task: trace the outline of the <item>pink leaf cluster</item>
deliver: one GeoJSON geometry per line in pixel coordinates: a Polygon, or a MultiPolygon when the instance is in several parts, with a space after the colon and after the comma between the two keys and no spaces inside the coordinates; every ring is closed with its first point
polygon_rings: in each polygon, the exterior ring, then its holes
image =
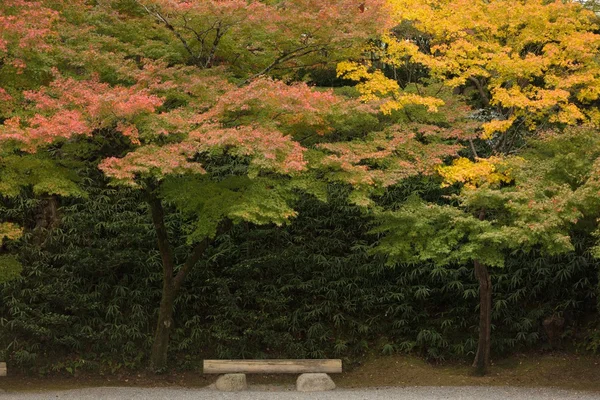
{"type": "Polygon", "coordinates": [[[63,78],[59,77],[48,86],[35,91],[24,92],[24,96],[33,106],[35,113],[31,118],[24,120],[18,117],[8,118],[0,128],[0,140],[11,140],[21,143],[24,149],[33,152],[38,146],[50,143],[60,138],[66,139],[79,135],[90,135],[95,129],[115,127],[135,143],[139,143],[137,128],[130,121],[137,115],[154,112],[156,108],[162,104],[162,100],[145,89],[134,87],[113,86],[94,80],[79,81],[71,78],[63,78]]]}
{"type": "Polygon", "coordinates": [[[300,121],[312,125],[324,123],[323,116],[333,107],[343,102],[330,91],[319,92],[302,83],[292,85],[266,78],[260,78],[243,87],[231,87],[219,97],[214,106],[204,113],[189,116],[177,110],[159,116],[163,121],[168,121],[172,128],[180,132],[189,129],[186,139],[179,143],[161,147],[144,146],[120,160],[109,159],[100,166],[107,175],[133,184],[136,178],[149,174],[160,176],[172,173],[195,172],[202,172],[201,164],[189,161],[197,154],[224,153],[237,157],[247,158],[253,167],[285,174],[293,174],[306,169],[307,162],[304,158],[305,148],[292,137],[281,132],[278,127],[300,121]],[[250,124],[227,127],[228,122],[246,114],[250,116],[250,124]],[[193,124],[200,125],[193,129],[193,124]]]}
{"type": "Polygon", "coordinates": [[[197,94],[199,92],[217,95],[235,89],[235,85],[229,83],[226,79],[226,73],[223,68],[215,67],[208,71],[199,70],[196,66],[169,66],[165,61],[144,59],[142,68],[131,68],[125,67],[120,70],[120,73],[136,81],[136,87],[148,89],[153,92],[162,92],[175,89],[191,95],[197,94]]]}
{"type": "Polygon", "coordinates": [[[11,101],[12,99],[12,97],[4,88],[0,87],[0,102],[4,102],[11,101]]]}
{"type": "Polygon", "coordinates": [[[0,114],[3,115],[9,115],[13,108],[15,101],[14,97],[10,94],[5,89],[0,86],[0,114]]]}
{"type": "Polygon", "coordinates": [[[22,126],[21,121],[19,117],[14,117],[6,120],[3,126],[0,126],[0,134],[2,134],[2,140],[12,140],[26,144],[25,150],[35,151],[36,146],[51,143],[57,139],[61,138],[65,138],[76,135],[89,135],[91,130],[79,111],[73,110],[67,110],[48,117],[38,114],[29,120],[27,126],[22,126]]]}
{"type": "Polygon", "coordinates": [[[383,132],[376,133],[366,140],[343,143],[331,143],[320,146],[331,153],[320,162],[322,166],[340,172],[338,179],[354,185],[378,185],[386,187],[395,184],[408,177],[420,174],[430,174],[434,172],[436,167],[443,163],[445,158],[457,155],[462,146],[458,145],[434,144],[425,144],[415,139],[415,134],[397,126],[383,132]]]}
{"type": "Polygon", "coordinates": [[[59,19],[59,13],[46,7],[40,2],[36,1],[18,0],[3,0],[0,4],[0,53],[7,51],[9,43],[15,43],[20,49],[29,49],[34,48],[38,50],[46,50],[50,47],[46,41],[48,37],[56,35],[56,33],[53,29],[55,24],[59,19]]]}
{"type": "Polygon", "coordinates": [[[222,95],[212,109],[200,116],[204,121],[224,120],[248,113],[259,117],[276,125],[302,123],[315,126],[324,123],[323,116],[333,107],[341,103],[341,99],[334,95],[331,90],[319,92],[312,89],[304,83],[298,83],[290,85],[267,78],[259,78],[244,87],[232,90],[222,95]]]}
{"type": "Polygon", "coordinates": [[[22,124],[21,118],[17,117],[13,117],[6,120],[0,127],[0,140],[5,141],[9,140],[21,143],[25,151],[35,152],[37,148],[42,145],[51,143],[60,138],[66,138],[76,135],[86,135],[92,133],[79,111],[66,111],[48,117],[38,114],[31,118],[26,125],[22,124]]]}
{"type": "Polygon", "coordinates": [[[37,91],[25,92],[25,98],[35,103],[36,109],[47,112],[55,112],[66,109],[78,109],[85,113],[91,120],[95,120],[101,123],[103,119],[112,116],[118,118],[128,119],[137,114],[145,112],[152,112],[162,104],[163,100],[156,96],[151,94],[148,90],[137,87],[111,86],[105,83],[101,83],[97,79],[81,81],[70,78],[58,78],[48,86],[37,91]]]}
{"type": "Polygon", "coordinates": [[[142,146],[122,158],[111,157],[104,160],[100,163],[99,167],[106,175],[125,183],[134,186],[136,185],[135,179],[140,176],[144,175],[148,176],[151,175],[161,177],[170,174],[194,173],[203,174],[206,172],[199,163],[188,161],[198,152],[198,147],[197,143],[189,142],[183,142],[163,146],[151,145],[142,146]]]}
{"type": "Polygon", "coordinates": [[[196,141],[199,145],[199,150],[204,152],[219,149],[229,150],[230,154],[238,156],[248,156],[252,158],[251,163],[262,168],[288,174],[303,170],[306,165],[303,154],[305,149],[296,141],[276,130],[251,126],[245,126],[237,128],[222,129],[209,127],[201,131],[195,131],[190,134],[190,139],[196,141]]]}
{"type": "Polygon", "coordinates": [[[101,170],[108,176],[132,185],[136,185],[136,179],[145,176],[161,177],[171,174],[195,173],[202,174],[206,172],[200,162],[191,161],[196,155],[220,152],[224,152],[237,157],[249,157],[251,165],[263,170],[269,170],[285,174],[291,174],[302,170],[307,166],[303,154],[305,149],[298,143],[277,131],[255,127],[245,127],[225,129],[208,125],[199,130],[190,133],[188,138],[182,142],[169,144],[164,146],[146,145],[139,148],[120,159],[110,158],[103,161],[100,166],[101,170]]]}

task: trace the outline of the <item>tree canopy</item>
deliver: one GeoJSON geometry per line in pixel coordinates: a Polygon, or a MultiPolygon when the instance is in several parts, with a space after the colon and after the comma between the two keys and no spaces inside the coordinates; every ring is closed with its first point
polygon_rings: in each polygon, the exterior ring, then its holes
{"type": "MultiPolygon", "coordinates": [[[[326,201],[329,185],[350,186],[349,200],[378,221],[373,231],[380,239],[373,252],[385,254],[390,264],[429,263],[446,267],[473,264],[480,291],[479,345],[474,366],[484,373],[490,361],[492,282],[487,267],[502,268],[511,252],[562,254],[573,250],[573,232],[580,228],[592,235],[600,213],[597,129],[600,124],[600,79],[598,17],[589,7],[573,1],[438,0],[426,3],[410,0],[274,0],[121,0],[117,1],[7,0],[0,5],[0,194],[6,203],[22,196],[46,200],[52,226],[61,224],[56,209],[60,198],[89,198],[84,181],[101,179],[120,190],[137,190],[149,209],[161,258],[163,290],[150,363],[154,370],[164,370],[176,299],[187,277],[210,248],[237,224],[284,226],[298,216],[297,202],[305,195],[326,201]],[[440,194],[434,199],[415,193],[392,202],[387,201],[397,188],[412,179],[436,181],[440,194]],[[178,257],[167,223],[169,214],[182,218],[186,257],[178,257]],[[319,76],[329,76],[330,88],[319,81],[319,76]]],[[[20,265],[9,244],[35,228],[8,214],[0,218],[0,281],[16,275],[20,265]]]]}

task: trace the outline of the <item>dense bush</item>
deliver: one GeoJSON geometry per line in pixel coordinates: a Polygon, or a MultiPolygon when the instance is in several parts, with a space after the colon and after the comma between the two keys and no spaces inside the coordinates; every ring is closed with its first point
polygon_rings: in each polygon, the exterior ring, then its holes
{"type": "MultiPolygon", "coordinates": [[[[368,234],[371,220],[346,202],[346,189],[333,187],[329,204],[306,196],[299,204],[300,214],[292,225],[283,228],[241,225],[220,240],[190,276],[176,305],[176,318],[171,353],[175,365],[192,368],[204,357],[341,357],[352,360],[369,351],[388,353],[406,350],[432,359],[461,358],[474,351],[477,332],[477,285],[470,266],[442,268],[427,264],[386,266],[385,260],[369,253],[378,237],[368,234]]],[[[87,201],[75,201],[60,208],[60,227],[44,232],[45,238],[40,246],[39,229],[28,232],[19,253],[25,267],[22,278],[1,286],[2,357],[21,367],[43,372],[52,369],[102,368],[110,370],[141,367],[150,347],[160,293],[161,267],[146,204],[132,192],[96,186],[87,201]]],[[[579,239],[576,253],[557,258],[543,258],[533,254],[512,254],[504,269],[494,271],[494,344],[498,355],[515,349],[536,348],[547,342],[541,322],[554,314],[566,318],[565,341],[572,341],[590,313],[596,309],[597,266],[587,251],[586,237],[579,239]]],[[[401,200],[407,192],[422,191],[424,196],[438,187],[435,183],[418,182],[399,189],[393,196],[401,200]]],[[[168,224],[180,254],[186,254],[180,220],[173,218],[168,224]]]]}
{"type": "Polygon", "coordinates": [[[41,245],[34,238],[40,234],[39,230],[28,232],[20,252],[22,261],[25,267],[21,278],[4,287],[2,292],[3,306],[3,338],[8,346],[9,359],[21,365],[44,365],[47,359],[58,354],[103,360],[120,360],[130,362],[140,355],[139,346],[147,342],[155,303],[161,294],[155,289],[160,281],[160,266],[154,246],[154,238],[146,210],[136,198],[125,192],[119,195],[112,188],[91,191],[90,201],[69,204],[62,207],[60,228],[44,232],[46,239],[41,245]]]}

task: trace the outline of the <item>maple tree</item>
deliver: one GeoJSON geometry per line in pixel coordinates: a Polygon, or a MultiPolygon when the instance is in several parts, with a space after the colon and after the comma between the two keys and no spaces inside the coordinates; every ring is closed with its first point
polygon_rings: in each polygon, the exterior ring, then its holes
{"type": "MultiPolygon", "coordinates": [[[[113,183],[144,190],[157,236],[163,271],[163,288],[150,364],[155,371],[165,369],[175,300],[186,277],[214,240],[241,220],[257,224],[273,223],[281,225],[297,214],[292,205],[299,191],[317,192],[320,185],[303,176],[307,170],[310,139],[330,133],[329,115],[346,113],[358,103],[347,104],[329,91],[317,91],[302,83],[288,84],[262,76],[279,70],[293,71],[346,58],[371,36],[381,33],[385,23],[383,2],[374,0],[368,9],[348,0],[277,2],[273,4],[255,1],[137,1],[122,9],[103,4],[69,4],[59,1],[31,2],[15,0],[8,3],[7,18],[0,20],[1,48],[12,61],[11,77],[27,71],[28,65],[20,62],[20,49],[32,46],[34,40],[46,58],[45,75],[37,87],[8,89],[1,94],[18,98],[13,107],[6,108],[0,130],[0,145],[6,153],[0,184],[13,192],[24,185],[41,194],[86,196],[77,186],[77,175],[62,164],[70,155],[64,149],[87,140],[109,140],[118,145],[113,155],[88,145],[83,152],[96,152],[87,159],[102,159],[98,166],[113,183]],[[183,261],[175,256],[164,215],[174,209],[187,219],[189,252],[183,261]],[[153,30],[163,41],[141,51],[127,32],[127,23],[153,30]],[[31,164],[23,174],[15,173],[11,167],[28,159],[31,164]],[[38,11],[18,13],[31,5],[39,6],[38,11]],[[22,36],[10,36],[17,26],[22,36]],[[49,29],[57,22],[61,29],[49,29]],[[105,18],[113,24],[106,27],[105,18]]],[[[8,223],[2,225],[3,238],[17,238],[18,228],[8,223]]]]}
{"type": "MultiPolygon", "coordinates": [[[[50,48],[49,42],[56,35],[55,26],[59,14],[37,2],[30,2],[19,0],[9,0],[0,4],[0,117],[2,121],[12,113],[18,103],[19,95],[18,87],[31,76],[24,73],[28,63],[36,61],[42,53],[50,48]]],[[[21,157],[15,154],[15,147],[0,144],[0,196],[16,196],[21,188],[32,185],[37,192],[44,191],[52,186],[53,174],[57,171],[49,161],[43,157],[21,157]]],[[[22,235],[24,229],[13,221],[8,221],[3,217],[0,221],[0,244],[3,248],[7,241],[18,240],[22,235]]],[[[9,254],[1,254],[0,259],[0,282],[7,280],[18,274],[21,268],[17,259],[9,254]]]]}
{"type": "MultiPolygon", "coordinates": [[[[378,230],[387,234],[378,249],[388,255],[391,262],[409,261],[432,262],[437,265],[473,263],[480,290],[480,317],[478,346],[473,365],[478,373],[485,373],[490,363],[492,292],[492,285],[487,267],[502,267],[506,251],[540,249],[550,253],[570,251],[569,229],[581,216],[578,200],[572,188],[554,183],[555,192],[538,183],[549,184],[544,172],[522,157],[512,156],[518,143],[523,146],[525,137],[535,137],[542,127],[560,130],[565,125],[587,124],[597,128],[600,72],[597,56],[600,44],[597,16],[576,2],[507,1],[437,1],[425,3],[416,1],[389,0],[396,27],[367,49],[372,58],[338,63],[338,75],[358,82],[357,87],[363,100],[376,103],[384,114],[404,113],[413,116],[415,106],[434,112],[443,107],[444,101],[439,94],[445,92],[427,90],[433,80],[455,91],[453,102],[463,103],[454,110],[450,130],[444,122],[423,127],[410,123],[422,135],[421,143],[432,142],[431,135],[442,140],[454,138],[459,143],[468,146],[451,165],[432,164],[429,173],[439,175],[453,202],[441,205],[412,198],[399,210],[381,210],[381,225],[378,230]],[[467,103],[483,108],[466,110],[467,103]],[[406,69],[406,74],[400,76],[397,69],[406,69]]],[[[348,169],[395,179],[387,163],[380,165],[362,161],[361,157],[348,157],[348,169]]],[[[406,163],[406,155],[394,153],[394,163],[406,163]]],[[[458,152],[446,151],[441,156],[456,156],[458,152]]],[[[389,184],[384,178],[378,183],[389,184]]]]}
{"type": "Polygon", "coordinates": [[[306,169],[305,148],[290,130],[295,123],[301,125],[303,135],[312,130],[318,135],[323,124],[320,114],[340,101],[329,92],[315,92],[304,84],[287,85],[263,77],[242,88],[232,87],[225,91],[206,112],[200,113],[190,104],[183,110],[176,109],[171,113],[156,114],[155,118],[168,120],[169,130],[151,132],[152,135],[181,137],[165,143],[151,140],[143,142],[133,151],[120,158],[107,158],[99,165],[105,174],[121,184],[138,187],[146,191],[157,235],[164,271],[164,287],[151,362],[154,368],[161,369],[165,365],[175,299],[186,276],[216,237],[226,232],[234,224],[245,221],[257,224],[273,223],[281,225],[297,214],[292,206],[298,190],[309,190],[307,180],[300,178],[306,169]],[[194,221],[188,235],[189,242],[193,244],[191,253],[178,269],[164,221],[165,209],[162,202],[170,204],[194,221]]]}
{"type": "Polygon", "coordinates": [[[513,250],[527,252],[536,249],[551,255],[573,250],[570,237],[570,230],[582,216],[575,191],[561,182],[554,181],[551,186],[541,186],[540,181],[548,182],[552,180],[542,172],[531,173],[531,168],[538,167],[535,156],[528,160],[518,156],[501,159],[485,159],[474,162],[459,157],[452,165],[440,168],[439,174],[444,178],[444,184],[462,187],[460,191],[450,196],[454,203],[440,204],[428,203],[415,196],[407,201],[399,210],[381,211],[381,225],[375,230],[386,234],[378,250],[387,254],[392,262],[431,262],[438,266],[473,264],[475,276],[479,283],[479,337],[473,366],[477,373],[485,373],[490,363],[492,301],[492,282],[489,268],[504,266],[506,255],[513,250]]]}

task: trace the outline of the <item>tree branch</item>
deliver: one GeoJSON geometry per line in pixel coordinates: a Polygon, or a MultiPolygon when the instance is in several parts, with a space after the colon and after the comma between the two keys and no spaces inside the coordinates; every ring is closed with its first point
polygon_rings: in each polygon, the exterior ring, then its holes
{"type": "Polygon", "coordinates": [[[270,64],[261,71],[253,75],[244,81],[242,85],[246,84],[254,79],[267,73],[273,69],[280,64],[291,59],[295,57],[299,57],[318,51],[322,49],[321,47],[315,47],[311,45],[307,45],[295,49],[289,52],[284,52],[278,57],[270,64]]]}
{"type": "Polygon", "coordinates": [[[222,28],[221,22],[220,21],[215,29],[215,38],[213,42],[213,44],[205,62],[204,66],[205,68],[209,68],[211,66],[213,58],[215,54],[219,44],[222,37],[226,34],[227,30],[222,28]]]}
{"type": "Polygon", "coordinates": [[[468,78],[474,83],[477,88],[482,100],[484,107],[488,107],[489,105],[490,100],[481,83],[478,79],[472,76],[468,78]]]}
{"type": "Polygon", "coordinates": [[[472,139],[470,138],[469,137],[469,142],[471,150],[475,159],[479,158],[477,153],[472,139]]]}
{"type": "Polygon", "coordinates": [[[182,267],[178,272],[174,278],[173,282],[173,286],[176,294],[178,292],[190,270],[191,270],[200,259],[210,244],[209,239],[205,239],[198,243],[195,247],[192,252],[188,257],[182,267]]]}
{"type": "MultiPolygon", "coordinates": [[[[207,238],[197,244],[192,251],[192,252],[187,258],[185,262],[174,278],[173,282],[173,286],[176,294],[179,291],[185,279],[189,272],[196,264],[204,254],[206,250],[214,241],[207,238]]],[[[233,224],[230,220],[226,219],[218,226],[215,238],[233,228],[233,224]]]]}
{"type": "Polygon", "coordinates": [[[170,284],[173,278],[173,274],[175,262],[172,250],[169,242],[168,233],[164,220],[164,210],[160,199],[153,193],[148,190],[148,203],[150,207],[153,222],[157,236],[159,250],[162,260],[165,283],[170,284]]]}
{"type": "Polygon", "coordinates": [[[136,0],[137,3],[144,8],[144,9],[148,14],[153,16],[160,22],[164,23],[167,28],[178,38],[183,45],[186,50],[195,61],[197,60],[197,57],[192,50],[188,43],[185,39],[167,19],[158,11],[153,11],[149,9],[146,5],[142,3],[138,0],[136,0]]]}

